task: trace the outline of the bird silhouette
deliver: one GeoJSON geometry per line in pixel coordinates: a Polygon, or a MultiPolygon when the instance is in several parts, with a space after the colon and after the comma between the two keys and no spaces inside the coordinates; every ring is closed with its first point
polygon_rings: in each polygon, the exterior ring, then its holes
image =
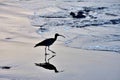
{"type": "Polygon", "coordinates": [[[45,46],[45,55],[47,55],[47,54],[46,50],[48,46],[48,50],[52,52],[52,53],[56,53],[54,51],[50,50],[50,48],[49,47],[56,41],[58,36],[61,36],[65,38],[64,36],[57,33],[56,33],[54,38],[49,38],[42,41],[36,44],[34,47],[43,46],[45,46]]]}

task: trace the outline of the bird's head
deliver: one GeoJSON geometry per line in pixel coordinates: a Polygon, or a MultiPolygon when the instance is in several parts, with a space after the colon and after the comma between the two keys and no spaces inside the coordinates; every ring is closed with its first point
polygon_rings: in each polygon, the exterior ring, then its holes
{"type": "Polygon", "coordinates": [[[61,35],[57,33],[55,34],[56,38],[58,36],[63,36],[61,37],[65,38],[65,36],[61,35]]]}
{"type": "Polygon", "coordinates": [[[75,13],[74,12],[70,12],[71,17],[72,16],[75,16],[75,13]]]}

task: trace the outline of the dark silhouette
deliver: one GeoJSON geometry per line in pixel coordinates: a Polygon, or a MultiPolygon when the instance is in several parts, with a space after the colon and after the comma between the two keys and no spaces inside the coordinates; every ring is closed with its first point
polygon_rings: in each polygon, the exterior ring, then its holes
{"type": "MultiPolygon", "coordinates": [[[[57,69],[54,65],[50,63],[49,60],[53,58],[54,57],[56,56],[54,55],[48,59],[48,61],[46,61],[45,59],[45,63],[35,63],[36,66],[39,66],[49,70],[54,70],[56,72],[54,73],[62,72],[64,71],[58,71],[57,69]]],[[[45,54],[46,57],[45,58],[48,56],[46,55],[45,54]]]]}
{"type": "Polygon", "coordinates": [[[4,66],[0,67],[2,69],[10,69],[12,67],[8,66],[4,66]]]}
{"type": "Polygon", "coordinates": [[[84,12],[83,11],[79,11],[77,14],[77,16],[74,12],[70,12],[70,15],[74,18],[85,18],[87,16],[83,15],[84,12]]]}
{"type": "Polygon", "coordinates": [[[48,50],[52,52],[52,53],[56,53],[54,51],[50,50],[49,46],[50,48],[50,44],[51,45],[56,41],[58,36],[61,36],[65,38],[64,36],[57,33],[56,33],[54,38],[52,38],[46,39],[41,42],[40,42],[33,47],[44,46],[45,46],[45,55],[47,55],[47,54],[46,50],[48,46],[48,50]]]}

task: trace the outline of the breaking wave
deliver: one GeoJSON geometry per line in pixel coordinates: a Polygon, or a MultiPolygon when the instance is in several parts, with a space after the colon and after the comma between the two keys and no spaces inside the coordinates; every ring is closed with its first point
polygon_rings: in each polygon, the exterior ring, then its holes
{"type": "MultiPolygon", "coordinates": [[[[66,37],[66,39],[64,41],[64,45],[68,46],[69,47],[84,49],[90,50],[107,51],[115,52],[120,53],[120,12],[119,7],[120,9],[120,4],[118,3],[113,3],[103,4],[101,7],[101,4],[95,5],[88,5],[87,7],[82,5],[84,2],[76,2],[67,1],[65,5],[65,3],[61,5],[56,5],[38,9],[36,12],[36,9],[33,15],[29,17],[33,26],[35,26],[39,27],[38,33],[44,36],[44,32],[46,35],[47,33],[50,34],[56,33],[56,32],[64,34],[66,37]],[[72,18],[69,14],[71,11],[78,12],[79,10],[84,11],[85,9],[90,10],[89,15],[86,15],[86,18],[78,19],[76,19],[72,18]],[[83,6],[78,6],[81,5],[83,6]]],[[[59,40],[62,41],[64,40],[59,40]]]]}

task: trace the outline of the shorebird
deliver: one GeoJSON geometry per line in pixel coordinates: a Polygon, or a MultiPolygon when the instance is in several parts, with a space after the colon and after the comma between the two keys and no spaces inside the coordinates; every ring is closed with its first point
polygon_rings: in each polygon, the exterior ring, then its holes
{"type": "Polygon", "coordinates": [[[47,55],[47,54],[46,50],[48,46],[48,50],[52,52],[52,53],[56,53],[54,51],[50,50],[50,48],[49,47],[56,41],[58,36],[61,36],[65,38],[64,36],[57,33],[56,33],[54,38],[49,38],[42,41],[36,44],[34,47],[43,46],[45,46],[45,55],[47,55]]]}

